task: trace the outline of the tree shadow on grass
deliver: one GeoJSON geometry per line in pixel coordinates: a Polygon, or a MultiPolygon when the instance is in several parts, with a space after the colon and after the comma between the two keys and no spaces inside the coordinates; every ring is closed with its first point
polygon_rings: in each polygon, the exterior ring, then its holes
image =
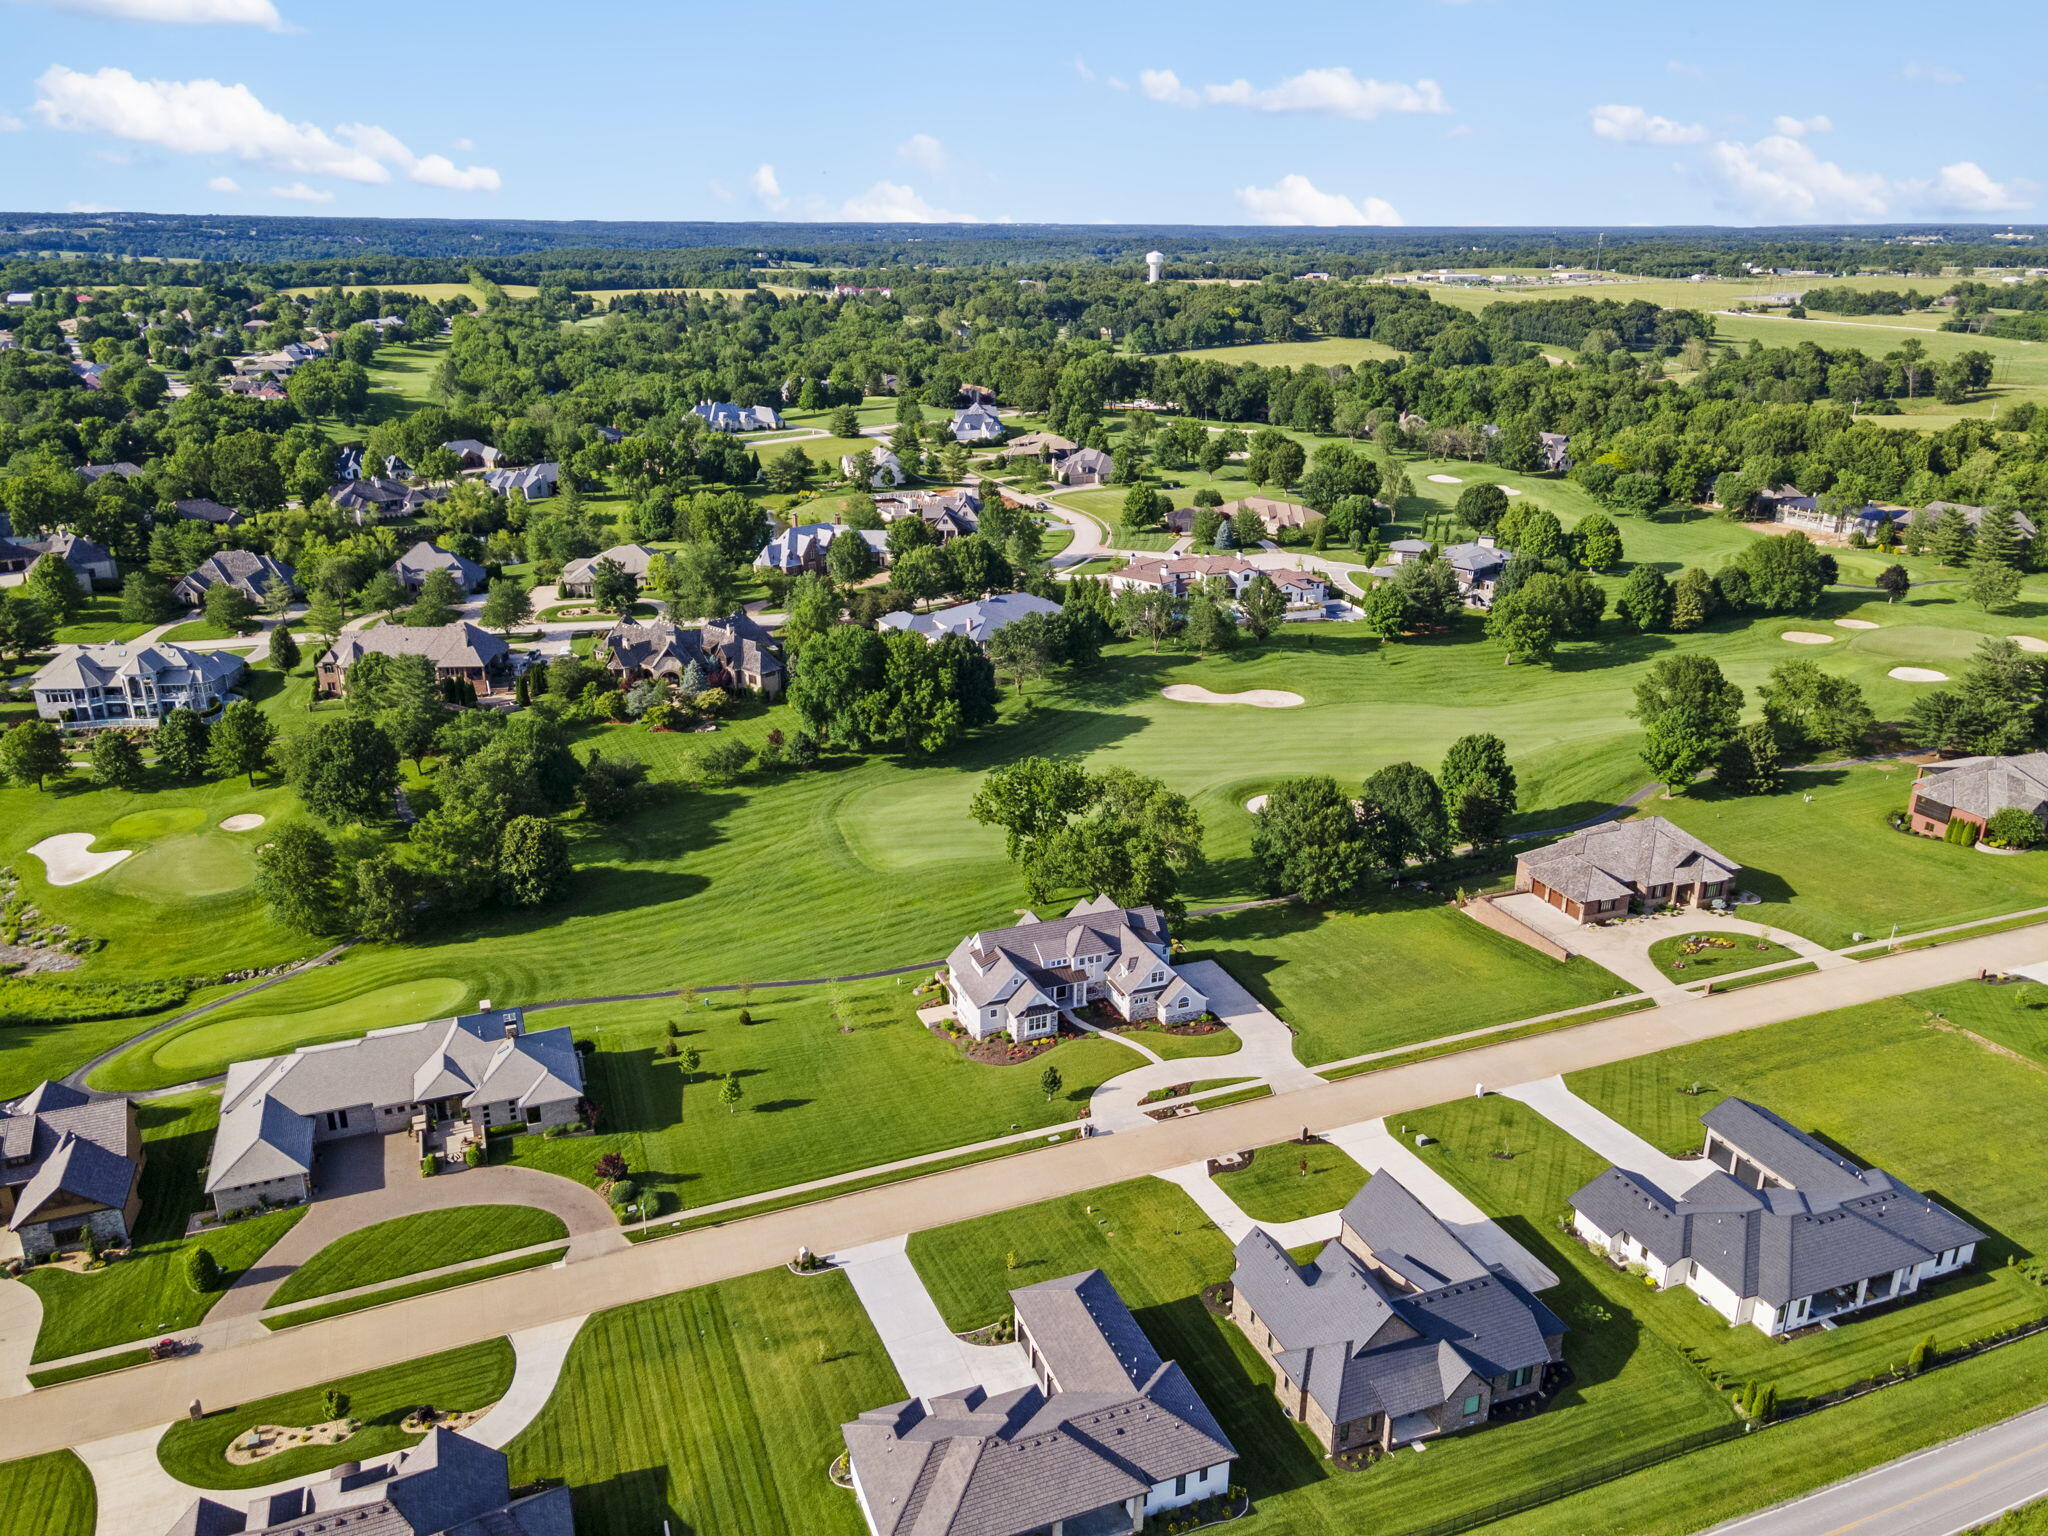
{"type": "Polygon", "coordinates": [[[772,1114],[809,1105],[814,1101],[807,1098],[783,1098],[760,1103],[752,1107],[752,1112],[772,1114]]]}
{"type": "Polygon", "coordinates": [[[668,1502],[669,1468],[658,1465],[619,1473],[600,1482],[578,1485],[572,1488],[572,1504],[577,1528],[587,1531],[628,1532],[666,1531],[669,1536],[699,1536],[699,1527],[682,1517],[668,1502]]]}

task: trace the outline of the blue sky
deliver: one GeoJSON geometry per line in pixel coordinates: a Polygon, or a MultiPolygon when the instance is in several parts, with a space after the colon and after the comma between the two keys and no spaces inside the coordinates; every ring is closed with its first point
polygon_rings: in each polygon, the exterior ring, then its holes
{"type": "Polygon", "coordinates": [[[2048,31],[2038,7],[1997,0],[1942,28],[1925,6],[1873,0],[1854,9],[1790,0],[1767,10],[1519,0],[1298,1],[1273,12],[1236,2],[990,6],[649,3],[567,6],[509,0],[0,0],[0,208],[471,217],[1468,225],[2040,221],[2048,204],[2048,89],[2037,66],[2048,31]]]}

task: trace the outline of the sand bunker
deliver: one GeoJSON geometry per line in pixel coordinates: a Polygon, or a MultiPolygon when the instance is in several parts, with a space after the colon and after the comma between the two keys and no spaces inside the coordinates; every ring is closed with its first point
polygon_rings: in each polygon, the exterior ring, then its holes
{"type": "Polygon", "coordinates": [[[266,819],[263,815],[250,813],[234,815],[217,823],[221,829],[233,832],[252,830],[263,825],[266,819]]]}
{"type": "Polygon", "coordinates": [[[2048,641],[2034,636],[2016,634],[2007,637],[2022,650],[2031,653],[2048,653],[2048,641]]]}
{"type": "Polygon", "coordinates": [[[1245,807],[1248,812],[1255,815],[1260,814],[1266,806],[1269,797],[1265,794],[1259,794],[1248,799],[1245,803],[1245,807]]]}
{"type": "Polygon", "coordinates": [[[1928,668],[1916,667],[1898,667],[1890,670],[1886,675],[1899,681],[1928,683],[1948,681],[1948,675],[1940,671],[1928,668]]]}
{"type": "Polygon", "coordinates": [[[1301,695],[1282,690],[1256,689],[1230,694],[1220,694],[1198,685],[1176,684],[1161,689],[1162,696],[1172,701],[1202,704],[1243,704],[1266,708],[1284,708],[1301,706],[1305,701],[1301,695]]]}
{"type": "Polygon", "coordinates": [[[131,856],[134,850],[91,852],[95,834],[70,833],[50,836],[27,849],[46,864],[48,882],[54,886],[66,886],[82,882],[114,866],[131,856]]]}
{"type": "Polygon", "coordinates": [[[1780,638],[1790,643],[1806,645],[1816,645],[1833,643],[1835,637],[1812,631],[1795,630],[1782,633],[1780,638]]]}
{"type": "Polygon", "coordinates": [[[1426,477],[1429,481],[1434,483],[1455,485],[1464,483],[1461,478],[1442,474],[1431,474],[1426,477]]]}
{"type": "Polygon", "coordinates": [[[1522,490],[1515,487],[1501,484],[1496,487],[1509,496],[1518,496],[1523,494],[1522,490]]]}
{"type": "MultiPolygon", "coordinates": [[[[1836,626],[1844,629],[1864,631],[1877,629],[1879,626],[1875,622],[1859,619],[1846,618],[1833,621],[1836,626]]],[[[2048,649],[2047,645],[2042,649],[2048,649]]]]}

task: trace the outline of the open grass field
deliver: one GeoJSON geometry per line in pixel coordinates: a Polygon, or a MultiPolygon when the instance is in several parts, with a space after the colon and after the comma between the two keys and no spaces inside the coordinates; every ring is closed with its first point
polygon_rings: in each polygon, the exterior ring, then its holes
{"type": "Polygon", "coordinates": [[[1216,1182],[1247,1215],[1262,1223],[1288,1222],[1342,1208],[1367,1181],[1367,1172],[1339,1148],[1326,1145],[1281,1144],[1259,1149],[1246,1169],[1216,1175],[1216,1182]]]}
{"type": "MultiPolygon", "coordinates": [[[[1285,1419],[1271,1395],[1270,1374],[1232,1324],[1206,1311],[1198,1296],[1203,1286],[1229,1277],[1230,1246],[1179,1190],[1158,1180],[1140,1180],[912,1236],[910,1254],[950,1326],[967,1329],[1002,1315],[1008,1289],[1094,1267],[1104,1268],[1161,1354],[1182,1364],[1241,1452],[1234,1476],[1250,1488],[1259,1508],[1244,1530],[1310,1536],[1367,1530],[1392,1536],[1478,1509],[1533,1481],[1725,1420],[1728,1413],[1673,1350],[1643,1336],[1625,1317],[1575,1333],[1568,1348],[1579,1377],[1549,1412],[1433,1444],[1425,1456],[1398,1455],[1357,1474],[1335,1473],[1303,1431],[1285,1419]]],[[[1572,1321],[1595,1297],[1575,1276],[1545,1298],[1572,1321]]]]}
{"type": "Polygon", "coordinates": [[[0,1464],[0,1536],[93,1536],[97,1512],[97,1497],[91,1474],[74,1452],[62,1451],[0,1464]]]}
{"type": "Polygon", "coordinates": [[[567,1237],[566,1225],[552,1213],[516,1205],[472,1205],[421,1213],[382,1222],[352,1232],[325,1247],[286,1279],[269,1300],[274,1307],[567,1237]]]}
{"type": "Polygon", "coordinates": [[[662,1529],[727,1536],[857,1536],[864,1528],[853,1496],[831,1485],[826,1469],[842,1448],[837,1426],[867,1409],[902,1400],[904,1389],[843,1274],[799,1278],[779,1269],[606,1312],[590,1319],[571,1348],[558,1388],[538,1420],[509,1445],[514,1482],[545,1476],[565,1478],[573,1490],[578,1536],[644,1536],[662,1529]]]}
{"type": "Polygon", "coordinates": [[[556,1139],[524,1134],[495,1141],[494,1155],[588,1183],[598,1154],[618,1150],[644,1191],[661,1196],[666,1213],[1042,1126],[1068,1125],[1100,1081],[1146,1064],[1138,1051],[1102,1037],[1070,1041],[1026,1062],[998,1065],[975,1062],[916,1022],[909,977],[900,985],[888,981],[754,992],[744,1005],[731,993],[694,1008],[675,1001],[569,1008],[529,1016],[534,1027],[571,1026],[598,1046],[587,1060],[588,1096],[601,1110],[598,1136],[556,1139]],[[678,1025],[677,1047],[702,1053],[694,1081],[676,1060],[658,1055],[669,1019],[678,1025]],[[744,1096],[734,1110],[718,1102],[720,1079],[737,1072],[744,1096]],[[1039,1080],[1048,1065],[1060,1070],[1064,1086],[1049,1103],[1039,1080]]]}
{"type": "Polygon", "coordinates": [[[191,1328],[200,1322],[236,1275],[253,1263],[304,1215],[303,1207],[244,1220],[191,1240],[184,1237],[186,1218],[203,1204],[200,1182],[217,1121],[218,1097],[208,1091],[149,1101],[137,1106],[146,1152],[141,1211],[130,1256],[91,1274],[46,1267],[30,1271],[23,1279],[40,1297],[44,1311],[33,1359],[44,1361],[191,1328]],[[195,1245],[209,1248],[223,1272],[222,1290],[195,1294],[186,1279],[186,1257],[195,1245]]]}
{"type": "MultiPolygon", "coordinates": [[[[373,289],[381,292],[407,294],[431,303],[438,303],[454,297],[468,298],[480,306],[484,301],[484,292],[467,281],[458,283],[380,284],[347,286],[344,291],[351,294],[373,289]]],[[[514,299],[529,299],[537,296],[538,288],[531,285],[505,284],[501,287],[507,296],[514,299]]],[[[328,291],[325,286],[287,288],[281,291],[294,296],[318,295],[328,291]]]]}
{"type": "Polygon", "coordinates": [[[486,1407],[501,1398],[512,1381],[513,1347],[502,1338],[418,1358],[314,1387],[247,1402],[194,1419],[181,1419],[170,1425],[156,1447],[163,1469],[190,1486],[214,1489],[246,1489],[320,1472],[349,1461],[374,1461],[415,1443],[421,1436],[403,1431],[400,1423],[412,1409],[426,1405],[447,1413],[486,1407]],[[236,1439],[257,1425],[309,1426],[327,1421],[322,1399],[328,1384],[350,1398],[347,1414],[364,1426],[342,1443],[301,1447],[246,1465],[229,1464],[224,1453],[236,1439]]]}
{"type": "Polygon", "coordinates": [[[1400,358],[1406,355],[1397,349],[1366,338],[1333,338],[1300,341],[1255,343],[1185,350],[1175,355],[1229,364],[1255,364],[1265,367],[1298,367],[1306,363],[1326,367],[1357,364],[1362,361],[1400,358]]]}
{"type": "Polygon", "coordinates": [[[2048,1151],[2048,1078],[2035,1066],[1935,1015],[2026,1012],[2018,990],[1967,983],[1718,1041],[1695,1044],[1570,1076],[1574,1090],[1669,1153],[1696,1152],[1702,1138],[1696,1117],[1729,1093],[1759,1102],[1867,1165],[1876,1166],[1938,1199],[1990,1234],[1972,1271],[1934,1287],[1921,1301],[1788,1343],[1773,1342],[1750,1328],[1730,1329],[1687,1293],[1675,1291],[1637,1303],[1645,1321],[1731,1379],[1773,1380],[1785,1400],[1858,1379],[1898,1363],[1923,1336],[1949,1348],[2048,1314],[2048,1292],[2005,1263],[2008,1255],[2037,1256],[2048,1242],[2048,1194],[2037,1174],[2048,1151]],[[1997,1105],[1995,1135],[1955,1107],[1966,1102],[1997,1105]]]}

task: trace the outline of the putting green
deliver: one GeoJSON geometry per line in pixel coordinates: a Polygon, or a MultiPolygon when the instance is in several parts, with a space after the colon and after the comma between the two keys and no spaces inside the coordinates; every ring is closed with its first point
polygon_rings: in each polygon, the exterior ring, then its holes
{"type": "Polygon", "coordinates": [[[109,888],[142,899],[163,902],[203,899],[242,889],[251,883],[256,869],[247,851],[224,836],[210,834],[169,837],[138,853],[120,867],[121,879],[108,881],[109,888]]]}
{"type": "Polygon", "coordinates": [[[202,809],[196,806],[174,806],[132,812],[117,819],[108,830],[107,836],[112,840],[124,842],[140,842],[197,830],[205,818],[202,809]]]}
{"type": "Polygon", "coordinates": [[[156,1066],[183,1079],[221,1072],[234,1061],[283,1053],[303,1045],[354,1037],[373,1029],[450,1016],[470,1002],[471,985],[451,977],[438,976],[385,986],[327,1006],[298,1013],[262,1015],[223,1020],[210,1020],[157,1042],[152,1052],[156,1066]]]}
{"type": "Polygon", "coordinates": [[[1968,660],[1986,636],[1968,630],[1907,624],[1885,626],[1876,630],[1851,633],[1847,643],[1855,654],[1919,664],[1968,660]]]}

